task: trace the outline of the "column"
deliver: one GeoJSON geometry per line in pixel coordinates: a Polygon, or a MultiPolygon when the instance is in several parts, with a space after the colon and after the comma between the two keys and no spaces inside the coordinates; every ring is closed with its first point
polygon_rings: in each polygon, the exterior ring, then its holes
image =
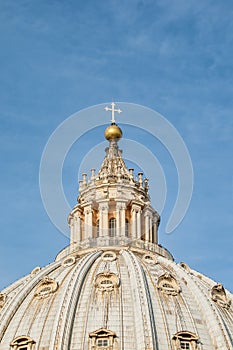
{"type": "Polygon", "coordinates": [[[160,217],[157,215],[159,214],[155,215],[154,214],[153,221],[153,236],[154,234],[153,240],[154,238],[153,242],[157,244],[158,242],[158,225],[159,227],[160,217]]]}
{"type": "Polygon", "coordinates": [[[69,219],[70,233],[70,244],[72,245],[74,242],[74,217],[70,217],[69,219]]]}
{"type": "Polygon", "coordinates": [[[92,210],[91,205],[89,205],[84,208],[84,220],[85,234],[85,239],[93,238],[92,237],[92,210]]]}
{"type": "Polygon", "coordinates": [[[75,212],[70,215],[68,221],[69,219],[70,233],[70,243],[71,245],[77,243],[81,241],[81,212],[80,210],[76,210],[75,212]]]}
{"type": "Polygon", "coordinates": [[[132,212],[131,227],[132,239],[135,239],[136,238],[137,230],[136,212],[136,209],[134,208],[132,208],[131,214],[132,212]]]}
{"type": "Polygon", "coordinates": [[[137,226],[136,224],[137,228],[137,232],[136,235],[137,239],[140,239],[141,237],[141,209],[138,209],[137,214],[136,212],[137,222],[137,226]]]}
{"type": "Polygon", "coordinates": [[[99,209],[100,219],[99,223],[100,237],[107,236],[108,236],[108,230],[109,226],[108,221],[108,202],[100,202],[99,205],[99,209]]]}
{"type": "Polygon", "coordinates": [[[153,241],[152,236],[152,218],[150,214],[149,219],[149,241],[152,242],[153,241]]]}
{"type": "Polygon", "coordinates": [[[149,217],[148,213],[145,213],[145,241],[147,241],[148,243],[149,239],[149,217]]]}
{"type": "Polygon", "coordinates": [[[79,215],[74,218],[75,222],[74,220],[74,242],[77,243],[75,242],[80,242],[81,240],[81,221],[80,214],[77,214],[79,215]]]}
{"type": "Polygon", "coordinates": [[[103,237],[103,212],[101,207],[99,205],[99,237],[103,237]]]}
{"type": "Polygon", "coordinates": [[[126,206],[125,203],[122,203],[121,209],[120,214],[121,212],[121,236],[125,237],[125,210],[126,206]]]}
{"type": "Polygon", "coordinates": [[[121,232],[120,227],[121,223],[120,225],[120,203],[117,202],[116,205],[116,236],[118,236],[119,237],[121,232]]]}

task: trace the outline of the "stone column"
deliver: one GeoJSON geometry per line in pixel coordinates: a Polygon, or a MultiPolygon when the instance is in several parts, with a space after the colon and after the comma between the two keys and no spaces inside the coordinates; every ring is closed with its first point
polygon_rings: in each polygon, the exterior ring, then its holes
{"type": "Polygon", "coordinates": [[[108,202],[100,202],[99,205],[99,216],[100,214],[99,223],[99,227],[100,237],[107,236],[108,236],[108,230],[109,226],[108,221],[108,202]]]}
{"type": "Polygon", "coordinates": [[[153,218],[153,234],[154,238],[153,236],[154,241],[153,242],[157,244],[158,242],[158,229],[160,218],[158,214],[155,214],[153,218]]]}
{"type": "Polygon", "coordinates": [[[103,212],[101,207],[99,205],[99,237],[103,237],[103,212]]]}
{"type": "Polygon", "coordinates": [[[80,214],[77,215],[79,216],[75,216],[74,221],[75,219],[74,226],[74,242],[77,243],[75,242],[80,242],[81,240],[81,221],[80,214]]]}
{"type": "Polygon", "coordinates": [[[69,221],[70,231],[70,244],[72,245],[74,242],[74,217],[70,217],[69,221]]]}
{"type": "Polygon", "coordinates": [[[137,239],[140,239],[141,237],[141,209],[138,209],[136,216],[137,216],[137,231],[136,235],[137,239]]]}
{"type": "Polygon", "coordinates": [[[136,238],[137,230],[136,212],[136,209],[132,207],[131,214],[132,212],[131,221],[131,229],[132,239],[135,239],[136,238]]]}
{"type": "Polygon", "coordinates": [[[81,240],[81,211],[79,210],[77,210],[69,216],[70,235],[70,242],[71,246],[74,244],[79,243],[81,240]]]}
{"type": "Polygon", "coordinates": [[[117,202],[116,205],[116,236],[118,236],[119,237],[121,232],[121,228],[120,224],[121,226],[120,219],[120,203],[117,202]]]}
{"type": "Polygon", "coordinates": [[[124,237],[125,237],[125,210],[126,206],[125,203],[123,203],[121,204],[120,219],[120,235],[124,237]]]}
{"type": "Polygon", "coordinates": [[[84,208],[84,223],[85,231],[84,236],[85,234],[85,239],[92,238],[92,210],[91,205],[89,205],[84,208]]]}
{"type": "Polygon", "coordinates": [[[149,241],[152,242],[153,242],[152,233],[152,218],[150,214],[149,219],[149,241]]]}
{"type": "Polygon", "coordinates": [[[147,241],[148,243],[149,239],[149,215],[147,211],[145,214],[145,241],[147,241]]]}

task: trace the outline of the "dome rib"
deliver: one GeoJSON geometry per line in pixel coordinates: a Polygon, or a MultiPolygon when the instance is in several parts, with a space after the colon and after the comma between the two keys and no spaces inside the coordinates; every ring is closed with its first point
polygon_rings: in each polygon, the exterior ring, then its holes
{"type": "Polygon", "coordinates": [[[6,310],[4,306],[4,309],[2,316],[1,314],[0,336],[0,342],[1,342],[4,336],[6,330],[12,319],[15,315],[17,311],[22,305],[24,301],[28,294],[32,292],[35,286],[37,285],[41,278],[50,273],[57,268],[60,264],[60,262],[56,262],[51,265],[49,265],[43,269],[36,275],[32,277],[31,278],[28,274],[28,278],[24,279],[24,282],[23,287],[17,294],[17,298],[12,299],[14,295],[11,296],[12,292],[8,294],[8,305],[6,305],[6,310]]]}
{"type": "MultiPolygon", "coordinates": [[[[157,327],[157,339],[156,339],[159,345],[159,347],[164,345],[166,349],[171,350],[172,350],[171,338],[170,336],[169,329],[169,325],[164,308],[163,301],[160,294],[155,281],[156,279],[156,274],[155,265],[144,266],[146,265],[144,263],[143,266],[146,271],[148,287],[150,288],[150,292],[151,296],[153,310],[156,310],[156,314],[154,315],[154,319],[156,324],[160,323],[160,327],[157,327]],[[162,328],[162,332],[161,334],[161,330],[162,328]]],[[[156,259],[156,266],[158,266],[157,261],[156,259]]]]}
{"type": "Polygon", "coordinates": [[[81,291],[83,287],[84,280],[90,268],[95,260],[101,253],[99,252],[95,252],[83,257],[78,263],[74,271],[71,275],[69,279],[68,286],[64,292],[61,301],[59,308],[58,316],[55,321],[53,326],[53,330],[51,336],[49,350],[54,350],[54,344],[57,344],[57,349],[63,349],[64,345],[69,347],[73,324],[73,320],[75,316],[75,312],[78,304],[81,291]]]}
{"type": "Polygon", "coordinates": [[[148,349],[152,348],[156,346],[156,342],[154,338],[156,331],[154,327],[154,322],[150,322],[153,320],[153,315],[151,314],[150,301],[146,292],[145,281],[141,268],[135,256],[129,251],[123,251],[122,254],[126,262],[132,277],[130,283],[134,282],[136,283],[133,287],[133,292],[132,296],[134,300],[133,304],[134,308],[135,321],[135,332],[137,339],[136,343],[137,345],[137,349],[139,350],[142,348],[148,349]],[[142,318],[138,317],[139,313],[138,307],[142,308],[141,309],[142,318]]]}
{"type": "Polygon", "coordinates": [[[229,338],[225,331],[225,327],[223,327],[222,322],[215,310],[210,300],[209,296],[204,291],[203,287],[198,286],[197,277],[192,274],[187,275],[187,273],[180,267],[167,261],[162,257],[158,258],[168,267],[170,267],[181,277],[185,276],[188,280],[189,290],[195,300],[202,315],[202,319],[204,319],[213,343],[216,349],[225,349],[223,348],[229,349],[232,345],[229,338]]]}

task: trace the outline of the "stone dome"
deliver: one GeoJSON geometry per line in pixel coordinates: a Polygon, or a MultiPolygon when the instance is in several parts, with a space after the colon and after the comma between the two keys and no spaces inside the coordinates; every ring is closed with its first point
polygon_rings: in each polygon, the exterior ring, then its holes
{"type": "MultiPolygon", "coordinates": [[[[232,349],[232,318],[231,295],[220,285],[203,275],[191,269],[185,263],[177,264],[169,255],[131,246],[109,246],[88,248],[66,255],[66,251],[61,252],[53,263],[41,269],[37,268],[29,275],[16,282],[2,292],[6,297],[1,310],[1,322],[0,331],[1,337],[0,350],[8,350],[13,340],[28,337],[35,343],[26,349],[67,349],[71,350],[82,349],[188,349],[232,349]]],[[[19,349],[17,345],[11,349],[19,349]]]]}
{"type": "Polygon", "coordinates": [[[151,207],[147,181],[140,172],[136,177],[132,169],[127,169],[115,139],[110,138],[105,158],[98,173],[92,168],[90,179],[85,173],[80,181],[78,202],[69,215],[68,221],[70,228],[70,245],[62,250],[57,256],[54,262],[43,268],[35,267],[30,274],[15,282],[0,293],[0,350],[156,350],[179,350],[183,349],[196,350],[231,350],[233,343],[233,326],[232,295],[220,284],[193,270],[186,263],[176,263],[170,253],[158,243],[159,214],[151,207]]]}

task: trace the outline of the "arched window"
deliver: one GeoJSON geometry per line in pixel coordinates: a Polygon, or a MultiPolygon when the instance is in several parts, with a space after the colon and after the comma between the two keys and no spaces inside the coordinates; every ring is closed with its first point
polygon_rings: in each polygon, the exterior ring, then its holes
{"type": "Polygon", "coordinates": [[[109,221],[109,231],[110,237],[115,237],[116,235],[116,220],[115,218],[111,218],[109,221]]]}
{"type": "Polygon", "coordinates": [[[97,220],[96,223],[96,237],[99,237],[99,220],[97,220]]]}
{"type": "Polygon", "coordinates": [[[129,222],[127,218],[125,220],[125,236],[128,237],[129,237],[129,222]]]}

